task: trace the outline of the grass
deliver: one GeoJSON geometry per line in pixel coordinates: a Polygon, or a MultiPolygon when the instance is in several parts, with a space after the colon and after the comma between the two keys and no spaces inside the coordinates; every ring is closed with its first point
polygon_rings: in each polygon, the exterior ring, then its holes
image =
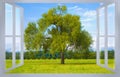
{"type": "MultiPolygon", "coordinates": [[[[108,67],[114,69],[115,68],[114,59],[108,59],[108,67]]],[[[104,59],[100,59],[100,63],[104,65],[105,62],[104,59]]]]}
{"type": "MultiPolygon", "coordinates": [[[[9,68],[13,67],[12,66],[12,62],[9,58],[9,60],[6,60],[6,69],[9,68]]],[[[16,60],[16,64],[19,64],[20,62],[20,60],[16,60]]]]}
{"type": "Polygon", "coordinates": [[[109,67],[113,69],[115,69],[115,66],[114,59],[109,59],[108,62],[108,67],[109,67]]]}
{"type": "MultiPolygon", "coordinates": [[[[68,74],[72,73],[70,74],[74,73],[72,74],[77,73],[75,74],[84,73],[96,73],[94,74],[99,73],[105,74],[114,73],[110,71],[97,65],[96,64],[96,60],[94,59],[86,59],[88,60],[80,59],[65,59],[65,64],[60,64],[60,59],[49,59],[51,60],[47,59],[41,59],[39,60],[24,60],[24,65],[14,69],[8,72],[9,73],[57,73],[55,74],[60,73],[58,74],[63,73],[65,74],[70,73],[68,74]]],[[[7,62],[7,67],[11,64],[10,60],[5,61],[7,62]]],[[[109,60],[111,67],[113,64],[113,60],[109,60]]]]}

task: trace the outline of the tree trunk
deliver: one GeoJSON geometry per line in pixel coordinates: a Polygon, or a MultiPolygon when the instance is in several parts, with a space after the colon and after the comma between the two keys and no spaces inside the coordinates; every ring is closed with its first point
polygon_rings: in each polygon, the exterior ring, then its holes
{"type": "Polygon", "coordinates": [[[61,52],[61,64],[64,64],[64,52],[61,52]]]}

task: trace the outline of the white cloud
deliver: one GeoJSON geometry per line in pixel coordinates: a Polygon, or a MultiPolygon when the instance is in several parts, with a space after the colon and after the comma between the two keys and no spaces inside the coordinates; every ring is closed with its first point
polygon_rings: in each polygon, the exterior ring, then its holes
{"type": "Polygon", "coordinates": [[[83,8],[79,8],[79,7],[74,10],[79,11],[85,10],[83,8]]]}
{"type": "Polygon", "coordinates": [[[74,10],[80,7],[76,6],[72,6],[74,7],[69,7],[68,10],[74,10]]]}
{"type": "Polygon", "coordinates": [[[82,26],[86,27],[84,28],[88,27],[92,27],[94,25],[92,23],[88,22],[82,22],[82,26]]]}
{"type": "Polygon", "coordinates": [[[94,10],[90,10],[86,11],[83,15],[85,17],[95,17],[96,15],[96,11],[94,10]]]}
{"type": "Polygon", "coordinates": [[[85,18],[80,20],[82,21],[80,22],[88,22],[93,20],[93,18],[85,18]]]}
{"type": "Polygon", "coordinates": [[[115,4],[114,3],[108,6],[109,7],[115,7],[115,4]]]}
{"type": "Polygon", "coordinates": [[[58,3],[58,6],[62,6],[63,4],[62,3],[58,3]]]}
{"type": "Polygon", "coordinates": [[[75,14],[80,15],[80,16],[85,18],[85,19],[89,17],[91,17],[88,19],[93,18],[96,16],[96,11],[94,10],[89,10],[86,8],[82,8],[78,6],[72,6],[74,7],[69,7],[68,9],[69,11],[73,11],[74,13],[75,14]]]}
{"type": "Polygon", "coordinates": [[[94,20],[96,17],[96,11],[94,10],[89,10],[86,8],[82,8],[78,6],[74,6],[67,9],[74,12],[74,14],[81,16],[82,20],[80,20],[86,22],[94,20]]]}
{"type": "Polygon", "coordinates": [[[78,6],[72,6],[74,7],[69,7],[68,10],[73,12],[74,14],[82,16],[85,11],[87,11],[85,9],[78,6]]]}

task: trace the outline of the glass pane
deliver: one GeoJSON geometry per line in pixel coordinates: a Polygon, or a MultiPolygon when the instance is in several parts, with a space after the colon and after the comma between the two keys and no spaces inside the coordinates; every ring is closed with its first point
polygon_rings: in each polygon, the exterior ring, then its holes
{"type": "Polygon", "coordinates": [[[100,27],[100,35],[104,35],[105,33],[105,17],[104,19],[105,15],[104,12],[104,8],[103,8],[99,10],[99,18],[100,24],[99,22],[100,26],[99,29],[100,27]]]}
{"type": "Polygon", "coordinates": [[[20,58],[21,46],[21,38],[20,37],[16,37],[16,42],[15,40],[16,44],[16,64],[19,64],[20,62],[20,58]]]}
{"type": "Polygon", "coordinates": [[[16,52],[22,51],[21,50],[21,38],[20,37],[16,37],[16,52]]]}
{"type": "Polygon", "coordinates": [[[108,40],[108,65],[109,67],[114,69],[115,67],[114,63],[114,59],[115,47],[115,38],[113,37],[109,37],[108,40]]]}
{"type": "Polygon", "coordinates": [[[108,34],[110,35],[114,35],[115,33],[115,4],[112,4],[108,6],[108,34]]]}
{"type": "Polygon", "coordinates": [[[5,35],[12,35],[13,31],[13,13],[12,9],[13,9],[12,5],[6,3],[5,6],[5,35]]]}
{"type": "Polygon", "coordinates": [[[105,46],[105,41],[104,37],[100,37],[100,46],[99,44],[100,52],[100,63],[103,64],[104,64],[104,58],[105,46]]]}
{"type": "Polygon", "coordinates": [[[12,66],[12,51],[13,45],[13,41],[12,37],[6,37],[5,40],[5,45],[6,57],[6,69],[13,67],[12,66]]]}
{"type": "Polygon", "coordinates": [[[20,21],[21,23],[20,16],[20,9],[16,7],[16,11],[15,9],[16,15],[15,13],[16,19],[16,35],[21,35],[21,30],[20,21]]]}

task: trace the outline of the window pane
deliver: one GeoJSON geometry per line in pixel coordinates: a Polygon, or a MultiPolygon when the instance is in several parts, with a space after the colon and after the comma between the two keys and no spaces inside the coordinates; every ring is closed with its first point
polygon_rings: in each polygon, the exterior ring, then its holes
{"type": "Polygon", "coordinates": [[[115,38],[113,37],[109,37],[108,40],[108,65],[109,67],[114,69],[115,67],[114,63],[114,59],[115,47],[115,38]]]}
{"type": "Polygon", "coordinates": [[[21,35],[21,29],[20,20],[21,22],[20,17],[20,9],[16,7],[16,11],[15,9],[16,15],[15,13],[16,19],[16,35],[21,35]]]}
{"type": "Polygon", "coordinates": [[[13,47],[13,41],[12,37],[6,37],[5,40],[5,50],[9,52],[11,52],[13,47]]]}
{"type": "Polygon", "coordinates": [[[100,35],[104,35],[105,33],[105,17],[104,19],[105,15],[104,12],[104,8],[103,8],[99,10],[99,18],[100,24],[99,22],[100,26],[99,29],[100,27],[100,35]]]}
{"type": "Polygon", "coordinates": [[[12,35],[13,31],[13,13],[12,9],[13,9],[12,5],[6,3],[5,6],[5,35],[12,35]]]}
{"type": "Polygon", "coordinates": [[[20,37],[16,37],[16,42],[15,40],[16,44],[16,64],[19,64],[20,62],[20,58],[21,46],[21,38],[20,37]]]}
{"type": "Polygon", "coordinates": [[[16,44],[16,52],[22,51],[21,50],[21,38],[20,37],[16,37],[16,42],[15,40],[16,44]]]}
{"type": "Polygon", "coordinates": [[[114,35],[115,33],[115,6],[116,5],[112,4],[108,6],[108,34],[110,35],[114,35]]]}
{"type": "Polygon", "coordinates": [[[5,40],[5,45],[6,57],[6,69],[13,67],[12,66],[12,51],[13,45],[13,41],[12,37],[6,37],[5,40]]]}
{"type": "Polygon", "coordinates": [[[105,46],[105,41],[104,37],[100,37],[100,43],[99,47],[100,51],[100,60],[101,58],[100,63],[103,64],[104,64],[104,58],[105,46]]]}

